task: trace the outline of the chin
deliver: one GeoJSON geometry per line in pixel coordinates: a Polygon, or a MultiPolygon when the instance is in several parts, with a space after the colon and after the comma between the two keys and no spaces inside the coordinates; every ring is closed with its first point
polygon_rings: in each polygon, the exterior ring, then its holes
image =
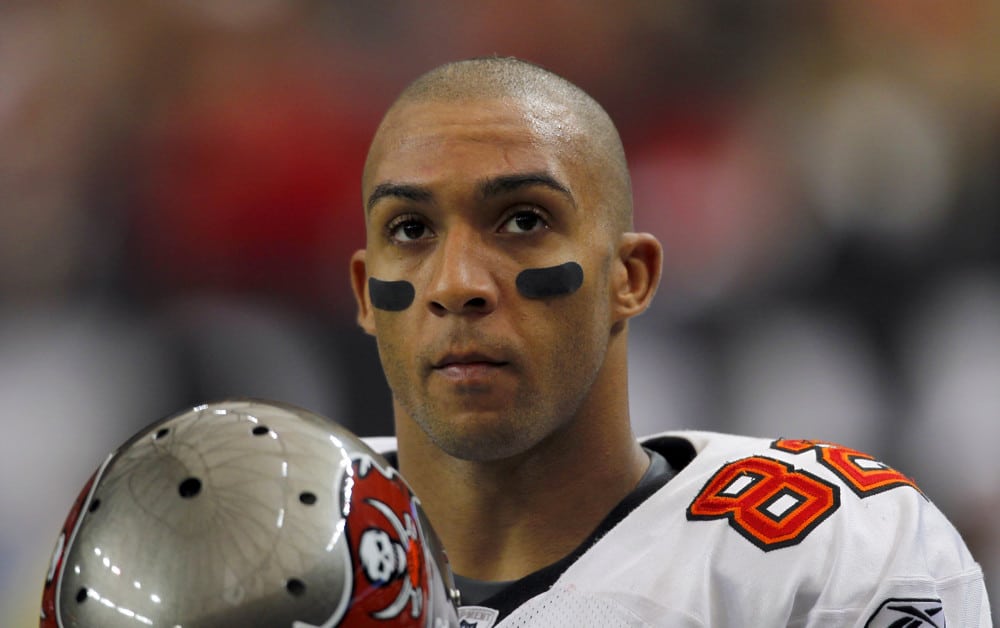
{"type": "Polygon", "coordinates": [[[490,421],[479,418],[470,420],[460,420],[458,424],[442,426],[425,426],[425,430],[437,447],[452,457],[464,460],[478,462],[491,462],[514,457],[531,449],[541,438],[535,436],[517,422],[507,418],[490,421]]]}

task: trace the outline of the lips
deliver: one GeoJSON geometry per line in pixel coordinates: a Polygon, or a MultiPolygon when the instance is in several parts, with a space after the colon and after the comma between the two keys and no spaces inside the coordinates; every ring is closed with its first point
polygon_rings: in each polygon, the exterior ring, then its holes
{"type": "Polygon", "coordinates": [[[509,363],[497,356],[476,352],[449,353],[432,364],[432,371],[446,378],[458,382],[473,382],[483,380],[490,377],[509,363]]]}
{"type": "Polygon", "coordinates": [[[435,362],[431,367],[435,369],[441,369],[456,366],[469,366],[473,365],[496,366],[503,366],[508,362],[483,353],[473,352],[468,353],[450,353],[435,362]]]}

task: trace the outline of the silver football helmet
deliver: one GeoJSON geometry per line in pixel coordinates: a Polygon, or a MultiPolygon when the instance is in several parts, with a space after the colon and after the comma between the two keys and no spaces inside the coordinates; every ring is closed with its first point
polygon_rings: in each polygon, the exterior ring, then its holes
{"type": "Polygon", "coordinates": [[[333,626],[434,627],[458,626],[455,607],[457,595],[443,551],[409,486],[387,462],[348,430],[312,412],[279,403],[251,400],[230,400],[195,407],[153,424],[130,439],[107,458],[80,493],[59,537],[43,594],[41,628],[248,627],[328,628],[333,626]]]}

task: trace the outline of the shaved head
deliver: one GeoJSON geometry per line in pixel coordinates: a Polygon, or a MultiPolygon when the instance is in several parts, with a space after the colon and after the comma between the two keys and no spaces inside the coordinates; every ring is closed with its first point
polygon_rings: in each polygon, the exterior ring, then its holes
{"type": "Polygon", "coordinates": [[[541,67],[519,59],[507,57],[485,57],[453,62],[440,66],[419,77],[404,90],[388,110],[377,132],[366,162],[364,178],[366,190],[373,162],[381,154],[380,137],[384,129],[393,125],[395,118],[409,106],[428,102],[469,103],[492,100],[514,101],[522,108],[527,123],[542,129],[542,134],[569,144],[590,175],[595,185],[600,186],[600,193],[611,227],[620,233],[632,228],[632,194],[627,162],[619,134],[609,115],[597,101],[571,82],[541,67]]]}

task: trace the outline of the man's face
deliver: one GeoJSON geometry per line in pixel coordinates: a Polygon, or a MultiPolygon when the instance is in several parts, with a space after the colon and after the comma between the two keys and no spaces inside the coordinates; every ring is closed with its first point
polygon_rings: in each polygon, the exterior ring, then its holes
{"type": "Polygon", "coordinates": [[[372,147],[363,188],[367,211],[367,249],[351,266],[362,326],[376,337],[383,366],[399,413],[412,418],[437,445],[455,457],[479,460],[497,459],[526,451],[574,419],[585,405],[605,355],[611,331],[609,271],[616,248],[598,178],[593,176],[571,115],[560,107],[528,108],[514,100],[483,100],[472,102],[417,102],[396,109],[385,121],[372,147]],[[551,287],[546,273],[539,274],[543,297],[517,281],[525,270],[551,268],[570,263],[578,264],[584,277],[578,287],[551,287]]]}

